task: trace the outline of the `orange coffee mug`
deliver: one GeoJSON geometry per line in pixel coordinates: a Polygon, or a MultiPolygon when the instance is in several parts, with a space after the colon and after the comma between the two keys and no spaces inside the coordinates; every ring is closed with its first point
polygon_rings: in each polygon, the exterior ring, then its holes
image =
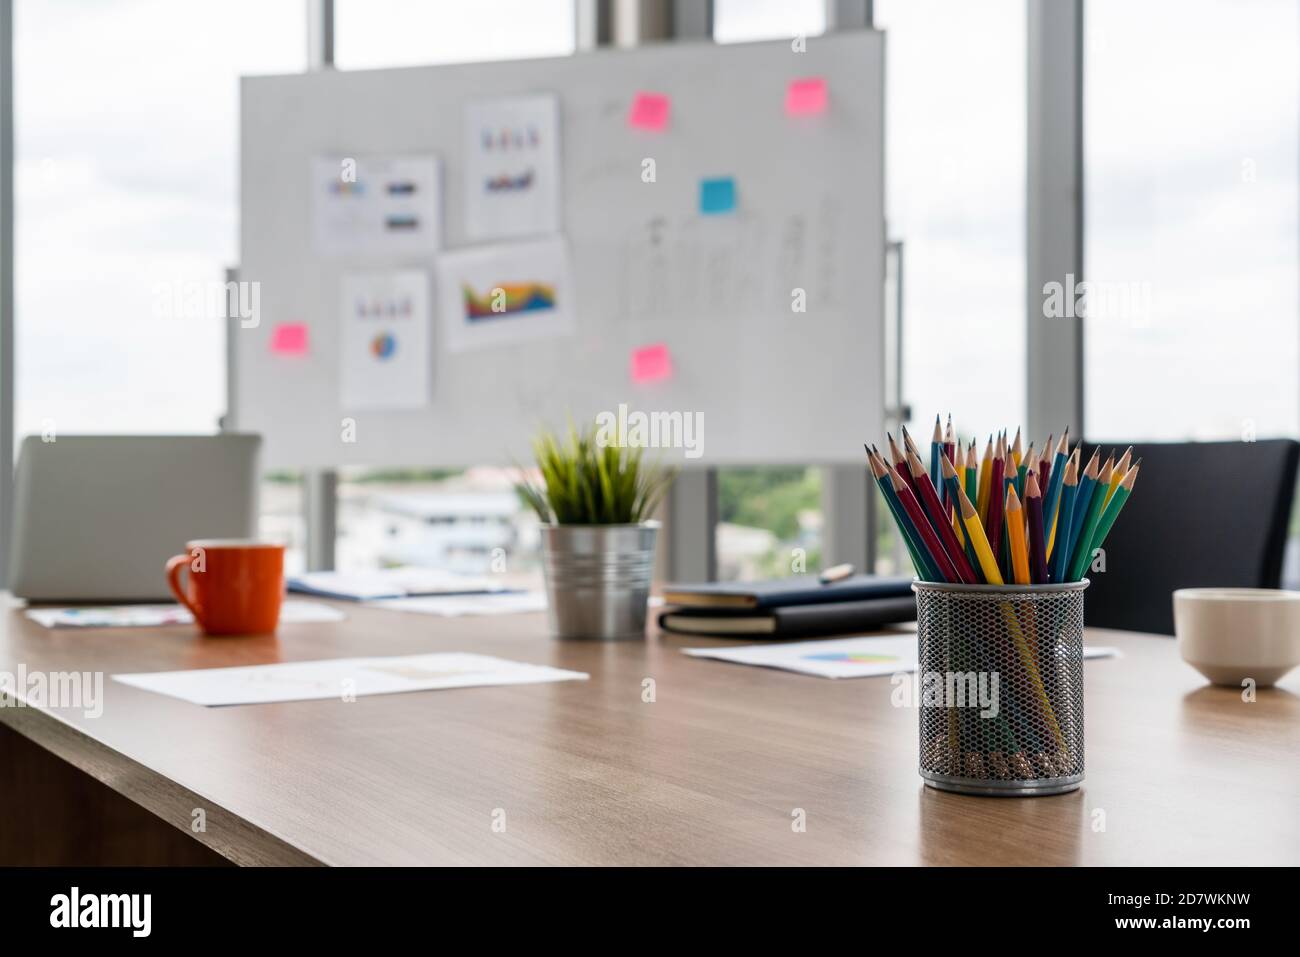
{"type": "Polygon", "coordinates": [[[186,554],[174,556],[166,563],[166,575],[171,591],[188,610],[206,635],[235,635],[272,633],[276,630],[285,588],[283,572],[284,545],[246,540],[193,540],[186,545],[186,554]],[[183,570],[188,570],[187,587],[182,587],[180,577],[183,570]]]}

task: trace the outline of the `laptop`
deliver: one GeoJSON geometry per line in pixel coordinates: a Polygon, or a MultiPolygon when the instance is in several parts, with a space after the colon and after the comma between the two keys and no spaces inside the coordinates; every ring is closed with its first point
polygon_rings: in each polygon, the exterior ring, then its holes
{"type": "Polygon", "coordinates": [[[21,444],[15,478],[13,531],[9,552],[10,591],[30,601],[109,602],[173,600],[163,575],[167,558],[184,552],[186,541],[202,538],[254,538],[257,532],[260,435],[225,434],[213,436],[60,436],[48,443],[39,436],[27,436],[21,444]]]}

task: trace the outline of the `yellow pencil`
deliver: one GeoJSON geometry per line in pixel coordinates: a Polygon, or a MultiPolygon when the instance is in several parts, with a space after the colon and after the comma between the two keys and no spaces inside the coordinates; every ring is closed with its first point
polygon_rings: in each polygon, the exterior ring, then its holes
{"type": "Polygon", "coordinates": [[[1120,483],[1126,475],[1130,467],[1133,448],[1130,446],[1115,465],[1110,483],[1106,493],[1104,504],[1108,504],[1120,483]]]}
{"type": "Polygon", "coordinates": [[[963,520],[976,555],[986,584],[1003,585],[1003,581],[977,513],[960,487],[958,493],[963,520]]]}
{"type": "Polygon", "coordinates": [[[984,451],[979,470],[977,492],[978,512],[982,520],[987,516],[991,482],[991,473],[993,454],[993,443],[991,434],[984,451]]]}
{"type": "Polygon", "coordinates": [[[1024,524],[1021,518],[1021,506],[1013,485],[1008,487],[1005,512],[1013,574],[1016,585],[1030,585],[1030,577],[1024,524]]]}
{"type": "Polygon", "coordinates": [[[1011,455],[1013,468],[1018,470],[1021,464],[1023,456],[1023,448],[1021,442],[1021,431],[1018,427],[1011,449],[1011,455]]]}

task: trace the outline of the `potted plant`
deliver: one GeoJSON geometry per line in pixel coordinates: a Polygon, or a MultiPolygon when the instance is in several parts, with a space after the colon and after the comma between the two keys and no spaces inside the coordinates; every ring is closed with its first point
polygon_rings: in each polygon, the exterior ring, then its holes
{"type": "Polygon", "coordinates": [[[548,596],[548,613],[553,634],[565,638],[616,638],[643,637],[659,522],[650,520],[676,472],[644,463],[642,449],[602,442],[594,425],[581,432],[572,425],[564,440],[545,430],[533,443],[540,485],[524,477],[516,488],[525,502],[536,512],[542,523],[543,566],[548,596]]]}

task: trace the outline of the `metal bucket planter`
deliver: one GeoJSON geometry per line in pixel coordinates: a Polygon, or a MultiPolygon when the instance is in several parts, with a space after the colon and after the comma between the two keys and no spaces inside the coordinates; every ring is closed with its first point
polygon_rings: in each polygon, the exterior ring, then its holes
{"type": "Polygon", "coordinates": [[[644,638],[658,521],[631,525],[550,525],[542,527],[543,563],[548,599],[548,618],[555,637],[603,639],[644,638]]]}

